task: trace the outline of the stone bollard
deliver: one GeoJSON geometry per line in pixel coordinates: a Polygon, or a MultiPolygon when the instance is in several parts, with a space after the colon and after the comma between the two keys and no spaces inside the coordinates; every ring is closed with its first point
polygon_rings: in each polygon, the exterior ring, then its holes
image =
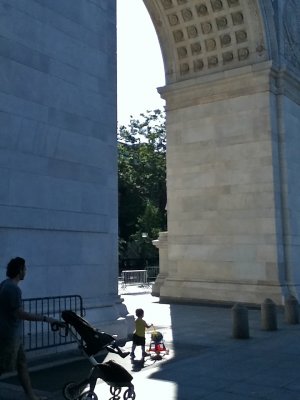
{"type": "Polygon", "coordinates": [[[299,324],[299,305],[298,300],[293,296],[291,295],[287,297],[285,303],[285,319],[288,324],[299,324]]]}
{"type": "Polygon", "coordinates": [[[248,309],[244,306],[240,304],[236,303],[232,308],[232,320],[233,324],[232,329],[233,338],[240,339],[248,339],[249,337],[249,332],[248,313],[248,309]]]}
{"type": "Polygon", "coordinates": [[[271,299],[267,298],[268,299],[265,299],[261,306],[261,326],[263,330],[272,331],[278,330],[277,329],[277,320],[276,305],[271,299]]]}

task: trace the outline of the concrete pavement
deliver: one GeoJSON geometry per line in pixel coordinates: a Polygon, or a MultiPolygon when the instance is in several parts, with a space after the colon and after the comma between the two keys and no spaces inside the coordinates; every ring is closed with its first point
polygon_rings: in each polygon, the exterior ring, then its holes
{"type": "MultiPolygon", "coordinates": [[[[249,310],[250,339],[233,339],[231,308],[194,305],[160,304],[159,299],[138,290],[134,293],[129,291],[123,295],[125,303],[132,314],[136,308],[142,307],[145,311],[145,320],[155,325],[156,329],[163,333],[166,347],[171,351],[160,361],[146,360],[143,368],[139,370],[128,358],[123,360],[110,354],[105,359],[114,359],[132,373],[137,399],[146,400],[160,399],[167,400],[247,400],[261,399],[266,400],[300,400],[300,325],[287,325],[284,321],[283,309],[277,309],[278,331],[262,331],[260,325],[260,310],[249,310]]],[[[50,400],[63,400],[60,388],[65,375],[75,373],[76,365],[75,360],[58,367],[40,369],[38,380],[36,371],[31,372],[33,380],[40,393],[47,394],[50,400]],[[49,384],[49,379],[53,384],[54,391],[49,384]]],[[[0,384],[0,400],[20,400],[24,398],[18,387],[2,380],[0,384]]],[[[99,381],[96,392],[99,399],[111,400],[108,384],[99,381]]],[[[131,341],[124,346],[130,351],[131,341]]],[[[89,363],[84,359],[84,366],[89,369],[89,363]]],[[[151,330],[146,338],[149,344],[151,330]]]]}

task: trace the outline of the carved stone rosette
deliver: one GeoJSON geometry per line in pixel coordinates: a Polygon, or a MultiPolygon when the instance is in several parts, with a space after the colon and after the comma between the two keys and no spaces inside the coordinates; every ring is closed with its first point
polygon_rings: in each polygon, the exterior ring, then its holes
{"type": "Polygon", "coordinates": [[[244,0],[157,0],[165,21],[165,28],[173,42],[169,44],[169,50],[174,47],[176,51],[170,63],[172,67],[167,73],[176,81],[196,76],[229,69],[259,61],[258,58],[266,60],[267,55],[261,26],[253,24],[253,20],[258,20],[258,6],[256,2],[244,0]]]}

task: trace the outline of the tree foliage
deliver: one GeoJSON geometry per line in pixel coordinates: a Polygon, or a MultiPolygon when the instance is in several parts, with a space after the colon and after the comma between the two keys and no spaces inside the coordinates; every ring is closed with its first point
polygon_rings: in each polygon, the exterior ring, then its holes
{"type": "Polygon", "coordinates": [[[159,109],[141,114],[139,119],[131,118],[128,126],[121,126],[118,131],[118,148],[119,156],[118,160],[119,184],[119,226],[120,252],[122,257],[135,258],[147,258],[152,257],[157,253],[152,244],[152,240],[157,238],[159,231],[166,229],[166,144],[165,113],[159,109]],[[143,237],[141,233],[147,233],[147,237],[143,237]]]}

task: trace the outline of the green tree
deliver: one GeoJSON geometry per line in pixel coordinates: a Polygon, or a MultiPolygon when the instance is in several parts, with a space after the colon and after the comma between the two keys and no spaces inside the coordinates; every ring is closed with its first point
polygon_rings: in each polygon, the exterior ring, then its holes
{"type": "Polygon", "coordinates": [[[119,156],[118,160],[119,184],[119,248],[121,257],[136,258],[150,258],[157,255],[157,250],[152,244],[152,240],[157,238],[159,231],[166,229],[166,142],[165,113],[159,109],[141,114],[139,119],[131,118],[128,126],[120,126],[118,133],[118,146],[119,156]],[[141,233],[147,233],[147,237],[143,237],[141,233]]]}

